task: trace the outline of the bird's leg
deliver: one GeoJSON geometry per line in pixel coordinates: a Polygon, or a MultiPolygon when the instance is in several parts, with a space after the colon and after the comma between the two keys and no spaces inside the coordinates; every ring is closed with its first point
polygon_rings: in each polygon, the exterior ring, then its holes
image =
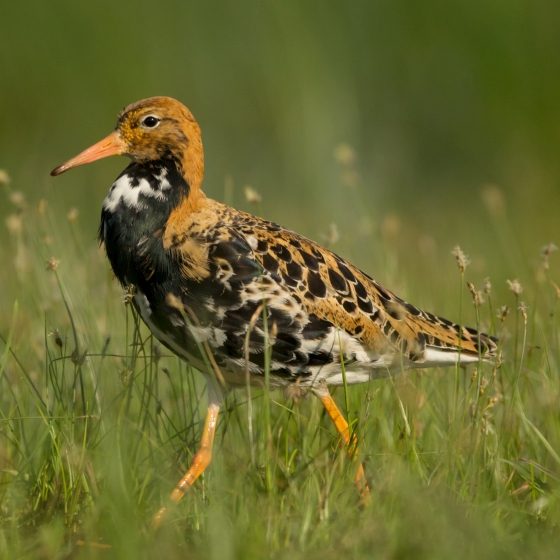
{"type": "MultiPolygon", "coordinates": [[[[198,451],[193,458],[189,469],[170,495],[171,501],[178,503],[188,489],[203,472],[211,462],[213,442],[217,424],[218,415],[220,408],[220,404],[211,401],[208,406],[200,447],[198,451]]],[[[164,505],[155,516],[153,521],[153,525],[155,529],[159,528],[166,514],[167,509],[164,505]]]]}
{"type": "MultiPolygon", "coordinates": [[[[327,386],[323,383],[312,390],[321,401],[348,449],[347,454],[350,459],[355,459],[358,453],[357,438],[355,434],[351,437],[348,423],[343,416],[329,392],[327,386]]],[[[354,482],[362,498],[366,500],[369,495],[369,490],[361,461],[360,461],[354,478],[354,482]]]]}

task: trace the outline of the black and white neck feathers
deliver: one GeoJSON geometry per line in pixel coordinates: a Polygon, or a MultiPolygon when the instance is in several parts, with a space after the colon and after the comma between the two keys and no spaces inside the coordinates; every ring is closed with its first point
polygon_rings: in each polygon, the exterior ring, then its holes
{"type": "Polygon", "coordinates": [[[183,197],[188,196],[189,187],[178,168],[176,161],[171,160],[161,160],[144,163],[133,162],[122,172],[111,187],[103,205],[103,212],[114,213],[127,209],[141,213],[150,213],[154,206],[165,206],[169,213],[178,204],[183,197]]]}
{"type": "Polygon", "coordinates": [[[111,187],[103,205],[99,235],[99,239],[104,244],[115,275],[122,285],[139,283],[139,272],[145,265],[147,253],[153,255],[149,260],[159,260],[154,257],[159,254],[161,260],[165,257],[162,242],[162,233],[170,214],[189,194],[189,186],[174,160],[158,160],[145,163],[133,162],[123,171],[111,187]]]}

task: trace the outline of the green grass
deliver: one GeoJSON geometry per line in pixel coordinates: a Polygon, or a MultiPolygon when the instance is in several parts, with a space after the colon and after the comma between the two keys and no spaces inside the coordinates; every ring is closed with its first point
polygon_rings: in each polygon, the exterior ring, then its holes
{"type": "MultiPolygon", "coordinates": [[[[150,521],[186,469],[197,448],[205,414],[206,392],[201,375],[160,347],[125,300],[91,231],[54,204],[29,205],[7,188],[3,204],[9,205],[9,243],[2,248],[3,280],[0,355],[0,552],[2,558],[337,558],[554,558],[560,544],[560,417],[558,294],[550,280],[560,284],[558,255],[551,253],[548,268],[536,250],[525,270],[525,290],[516,298],[501,279],[475,310],[465,281],[472,281],[482,289],[484,266],[469,265],[463,275],[455,266],[450,246],[446,257],[419,251],[415,232],[399,225],[394,216],[364,234],[359,223],[344,226],[350,252],[365,246],[386,263],[386,277],[409,276],[399,295],[463,323],[480,327],[500,337],[501,367],[483,364],[465,369],[425,370],[336,391],[335,398],[359,437],[359,448],[371,489],[371,502],[363,509],[352,483],[356,466],[339,446],[339,438],[317,399],[287,400],[278,392],[239,390],[229,395],[220,417],[212,465],[154,534],[150,521]],[[497,318],[500,306],[511,308],[504,320],[497,318]],[[58,266],[45,264],[53,256],[60,259],[58,266]]],[[[513,227],[502,209],[488,206],[497,230],[483,257],[516,259],[524,251],[511,240],[499,249],[499,237],[513,227]]]]}

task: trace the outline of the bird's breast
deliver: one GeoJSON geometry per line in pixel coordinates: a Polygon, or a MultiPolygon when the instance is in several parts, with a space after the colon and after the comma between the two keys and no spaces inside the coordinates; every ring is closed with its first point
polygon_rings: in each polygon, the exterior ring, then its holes
{"type": "Polygon", "coordinates": [[[188,186],[174,165],[168,162],[150,162],[145,164],[133,163],[126,168],[112,185],[103,204],[100,232],[101,241],[105,244],[107,255],[116,276],[123,286],[130,283],[138,285],[148,282],[157,283],[159,277],[166,279],[169,273],[169,256],[165,250],[162,239],[166,224],[170,214],[188,194],[188,186]]]}

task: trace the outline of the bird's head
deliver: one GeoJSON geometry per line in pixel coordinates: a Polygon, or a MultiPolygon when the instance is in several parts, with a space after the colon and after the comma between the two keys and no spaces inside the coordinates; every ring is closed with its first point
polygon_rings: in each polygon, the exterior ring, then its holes
{"type": "Polygon", "coordinates": [[[174,160],[192,189],[201,185],[204,169],[204,160],[200,128],[191,113],[183,104],[169,97],[152,97],[132,104],[124,108],[119,115],[115,130],[105,138],[53,170],[51,175],[55,176],[75,167],[89,163],[105,157],[117,155],[126,155],[134,161],[142,163],[160,160],[174,160]]]}

